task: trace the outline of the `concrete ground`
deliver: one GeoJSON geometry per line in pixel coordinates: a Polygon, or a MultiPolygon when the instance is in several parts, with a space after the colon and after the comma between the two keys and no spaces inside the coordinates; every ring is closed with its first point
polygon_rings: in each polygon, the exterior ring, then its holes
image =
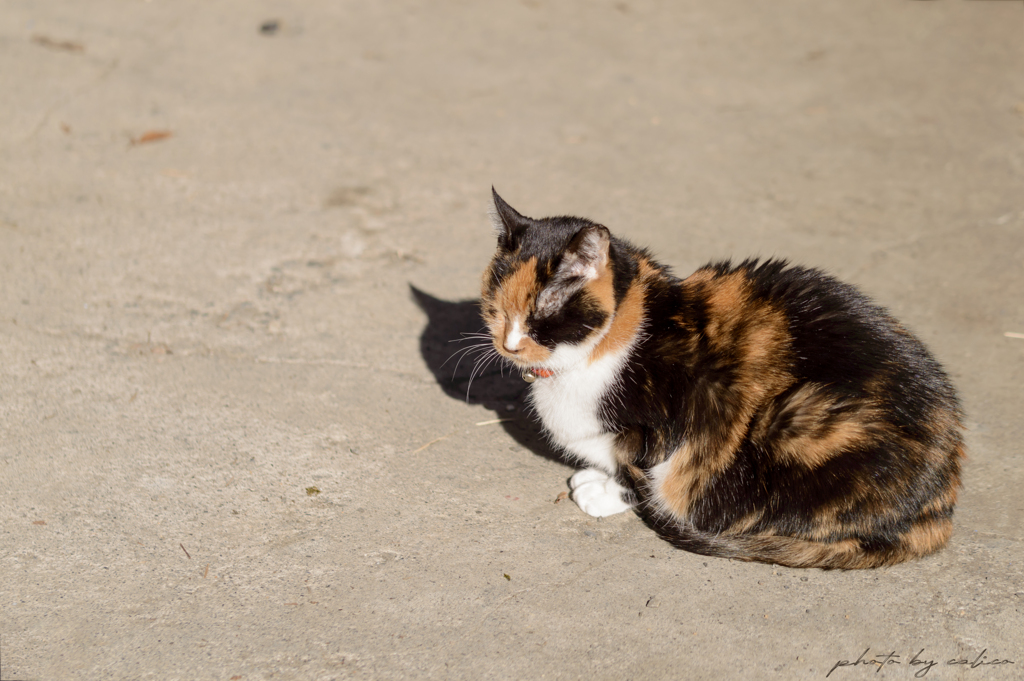
{"type": "Polygon", "coordinates": [[[1024,674],[1024,336],[1024,4],[1016,0],[755,0],[439,2],[6,0],[0,12],[0,680],[93,679],[1015,679],[1024,674]],[[866,572],[797,570],[702,557],[672,549],[629,514],[598,521],[558,498],[572,470],[544,447],[523,409],[523,382],[491,369],[468,389],[468,365],[441,364],[479,324],[472,301],[494,244],[487,216],[491,184],[526,215],[583,214],[648,247],[683,275],[712,258],[775,255],[828,269],[886,304],[930,345],[960,386],[967,411],[970,456],[951,546],[920,562],[866,572]]]}

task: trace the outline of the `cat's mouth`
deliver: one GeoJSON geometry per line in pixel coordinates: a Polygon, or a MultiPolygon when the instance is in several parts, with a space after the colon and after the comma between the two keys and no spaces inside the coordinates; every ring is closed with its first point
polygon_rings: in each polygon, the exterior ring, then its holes
{"type": "Polygon", "coordinates": [[[503,347],[497,339],[494,343],[495,348],[500,356],[512,363],[519,371],[524,381],[528,383],[533,383],[539,378],[548,378],[554,375],[554,371],[540,366],[530,359],[519,352],[514,353],[503,347]]]}
{"type": "Polygon", "coordinates": [[[539,365],[550,357],[550,351],[530,339],[524,340],[517,344],[514,349],[510,349],[503,340],[494,339],[493,345],[498,354],[522,370],[528,369],[539,365]]]}
{"type": "Polygon", "coordinates": [[[522,358],[510,357],[506,356],[527,383],[532,383],[539,378],[551,378],[555,373],[553,370],[525,360],[522,358]]]}

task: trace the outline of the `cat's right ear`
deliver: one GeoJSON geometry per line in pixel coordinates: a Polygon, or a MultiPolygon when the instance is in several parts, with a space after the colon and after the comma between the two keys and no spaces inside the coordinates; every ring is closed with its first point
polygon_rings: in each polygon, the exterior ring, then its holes
{"type": "Polygon", "coordinates": [[[493,225],[497,234],[499,246],[509,250],[514,250],[519,240],[530,224],[530,219],[520,214],[500,197],[492,185],[492,194],[495,212],[491,214],[493,225]]]}

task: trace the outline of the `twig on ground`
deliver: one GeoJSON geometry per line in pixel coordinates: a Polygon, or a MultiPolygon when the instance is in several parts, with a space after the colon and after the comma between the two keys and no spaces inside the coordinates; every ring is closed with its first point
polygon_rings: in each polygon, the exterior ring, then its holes
{"type": "Polygon", "coordinates": [[[483,426],[512,421],[515,420],[512,418],[499,418],[475,423],[474,426],[483,426]]]}

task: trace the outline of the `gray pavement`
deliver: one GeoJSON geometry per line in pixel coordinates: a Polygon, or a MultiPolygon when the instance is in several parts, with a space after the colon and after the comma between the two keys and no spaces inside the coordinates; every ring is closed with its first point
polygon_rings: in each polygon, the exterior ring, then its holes
{"type": "Polygon", "coordinates": [[[1024,4],[1015,0],[483,2],[6,0],[0,17],[0,679],[840,679],[1016,679],[1024,677],[1024,427],[1024,4]],[[473,301],[493,243],[487,215],[491,184],[526,215],[583,214],[650,248],[682,275],[714,258],[777,255],[834,272],[885,304],[928,343],[960,386],[968,415],[969,462],[952,544],[924,561],[867,572],[800,570],[702,557],[673,550],[631,515],[594,520],[558,497],[572,471],[542,444],[523,407],[523,383],[490,370],[468,390],[468,366],[442,366],[460,333],[478,330],[473,301]]]}

